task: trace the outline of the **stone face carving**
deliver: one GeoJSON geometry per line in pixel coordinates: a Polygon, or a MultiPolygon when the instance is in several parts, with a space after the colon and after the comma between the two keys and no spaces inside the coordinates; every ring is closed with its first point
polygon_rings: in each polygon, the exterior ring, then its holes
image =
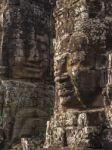
{"type": "Polygon", "coordinates": [[[55,60],[54,64],[56,89],[55,106],[54,115],[51,120],[47,129],[46,140],[45,147],[52,147],[53,145],[73,147],[82,147],[86,149],[90,148],[107,149],[112,146],[110,135],[111,135],[111,129],[108,128],[108,125],[111,126],[111,109],[111,92],[111,53],[112,45],[111,36],[112,13],[110,9],[112,1],[108,2],[104,0],[73,0],[69,1],[57,0],[56,7],[54,15],[56,22],[55,26],[56,30],[56,40],[54,40],[55,48],[55,60]],[[106,138],[103,137],[106,135],[106,138]],[[106,117],[109,115],[110,117],[106,117]]]}
{"type": "MultiPolygon", "coordinates": [[[[59,97],[62,97],[60,101],[66,105],[72,103],[70,102],[77,101],[74,103],[78,103],[78,108],[81,105],[85,105],[90,107],[100,94],[103,88],[107,83],[107,77],[108,57],[105,56],[110,49],[105,50],[106,48],[106,44],[105,40],[107,39],[107,32],[110,25],[106,26],[106,21],[103,15],[105,10],[103,7],[104,2],[89,1],[82,3],[80,1],[76,2],[72,1],[73,4],[72,9],[70,6],[64,7],[62,13],[60,10],[62,6],[57,1],[57,5],[60,7],[56,11],[56,29],[58,37],[56,47],[56,52],[55,61],[56,65],[55,74],[58,87],[59,88],[58,93],[59,97]],[[94,9],[90,7],[93,6],[97,9],[99,9],[95,7],[100,7],[99,11],[94,13],[94,9]],[[66,88],[65,84],[71,88],[66,88]],[[101,76],[104,77],[104,79],[101,79],[101,76]],[[73,98],[68,96],[73,95],[73,98]],[[69,86],[68,83],[65,82],[69,82],[69,86]],[[59,24],[60,21],[60,26],[59,24]]],[[[65,6],[70,2],[65,1],[65,6]]]]}
{"type": "Polygon", "coordinates": [[[52,18],[52,10],[55,0],[6,0],[4,1],[0,1],[0,54],[0,133],[0,149],[6,150],[10,149],[13,150],[35,150],[43,145],[45,138],[46,123],[49,119],[52,112],[53,100],[54,93],[52,72],[54,71],[52,67],[53,61],[52,59],[53,55],[51,39],[56,30],[56,39],[53,40],[55,47],[54,63],[55,89],[55,103],[54,114],[51,119],[47,124],[45,147],[52,149],[60,149],[63,147],[66,149],[89,150],[100,149],[112,150],[112,108],[111,104],[112,94],[112,79],[111,75],[112,57],[112,35],[111,31],[112,21],[112,1],[98,0],[57,0],[56,7],[54,14],[55,22],[55,31],[53,30],[54,26],[52,18]]]}
{"type": "Polygon", "coordinates": [[[48,59],[49,55],[50,40],[49,39],[49,12],[47,12],[44,8],[44,3],[42,7],[40,7],[36,1],[32,1],[32,5],[30,1],[16,2],[10,1],[6,3],[4,7],[6,7],[3,14],[4,15],[3,26],[4,30],[3,41],[2,45],[3,65],[7,68],[8,66],[8,75],[10,78],[39,79],[46,75],[49,63],[48,59]],[[46,25],[45,27],[43,26],[46,25]]]}
{"type": "MultiPolygon", "coordinates": [[[[0,109],[0,122],[4,132],[5,138],[4,142],[7,150],[11,148],[14,149],[21,147],[20,145],[22,139],[31,140],[36,144],[33,144],[35,150],[39,145],[41,148],[44,142],[45,136],[46,123],[50,116],[52,112],[53,98],[53,85],[52,70],[53,58],[52,60],[53,53],[51,49],[51,26],[50,22],[51,14],[51,6],[48,1],[24,0],[8,0],[6,1],[1,1],[0,4],[0,29],[1,34],[0,43],[1,43],[0,50],[0,109]]],[[[2,143],[2,138],[0,143],[2,143]]]]}

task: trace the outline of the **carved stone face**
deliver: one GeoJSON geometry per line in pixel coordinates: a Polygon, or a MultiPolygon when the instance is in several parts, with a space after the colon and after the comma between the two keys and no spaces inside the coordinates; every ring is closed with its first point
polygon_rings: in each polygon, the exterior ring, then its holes
{"type": "Polygon", "coordinates": [[[3,25],[2,41],[1,45],[2,48],[0,56],[1,60],[0,61],[0,65],[4,68],[8,68],[7,73],[9,77],[6,84],[3,86],[8,88],[4,90],[4,94],[8,95],[4,99],[4,112],[3,110],[4,118],[4,130],[6,130],[6,136],[7,141],[12,142],[18,140],[22,137],[31,137],[35,136],[41,139],[45,132],[46,124],[48,117],[48,112],[44,106],[45,105],[49,105],[51,101],[48,96],[48,101],[46,96],[49,92],[46,89],[45,91],[46,85],[45,81],[48,74],[49,63],[50,55],[50,22],[49,20],[50,18],[48,10],[46,10],[45,6],[44,1],[28,0],[9,0],[5,1],[4,8],[2,15],[3,16],[1,24],[3,25]],[[19,81],[13,79],[20,79],[19,81]],[[24,82],[21,80],[24,79],[24,82]],[[48,92],[47,94],[44,92],[48,92]]]}
{"type": "Polygon", "coordinates": [[[105,20],[101,21],[100,17],[104,10],[103,8],[103,4],[101,1],[91,0],[93,1],[88,0],[80,4],[80,0],[75,3],[72,10],[67,14],[66,7],[62,14],[58,15],[58,11],[56,12],[57,18],[56,27],[57,35],[56,44],[57,42],[56,49],[55,72],[57,91],[61,105],[68,107],[70,106],[79,107],[96,107],[102,105],[101,95],[102,89],[106,86],[107,82],[107,69],[108,59],[106,55],[106,40],[108,40],[107,34],[104,28],[107,28],[107,32],[109,27],[106,27],[106,23],[105,20]],[[80,11],[78,6],[78,2],[80,6],[80,11]],[[98,100],[99,102],[95,102],[98,100]]]}
{"type": "Polygon", "coordinates": [[[17,9],[17,5],[12,4],[11,3],[9,8],[5,10],[4,15],[4,39],[7,39],[3,41],[3,61],[4,65],[9,67],[9,77],[13,78],[26,79],[39,79],[43,77],[44,74],[46,77],[46,73],[48,68],[49,46],[50,48],[49,35],[49,16],[45,9],[44,11],[44,5],[43,8],[38,5],[38,3],[33,3],[29,2],[24,2],[27,3],[23,5],[21,1],[21,3],[17,9]]]}
{"type": "MultiPolygon", "coordinates": [[[[83,107],[87,106],[91,107],[99,95],[101,95],[102,88],[106,86],[107,82],[107,72],[105,68],[107,64],[107,59],[105,55],[103,54],[96,54],[96,52],[91,51],[87,53],[83,51],[79,51],[81,52],[66,53],[61,55],[59,59],[58,59],[56,63],[56,71],[55,73],[57,86],[58,96],[60,97],[60,101],[62,105],[67,106],[83,107]]],[[[100,105],[98,102],[96,103],[99,105],[100,105]]]]}
{"type": "MultiPolygon", "coordinates": [[[[23,56],[18,56],[20,55],[16,54],[14,64],[12,67],[12,77],[15,78],[24,78],[28,79],[26,78],[35,79],[42,79],[43,75],[46,75],[46,72],[48,68],[48,50],[49,52],[48,47],[49,41],[48,41],[49,39],[47,35],[48,34],[43,34],[45,35],[37,35],[35,38],[35,43],[30,43],[33,47],[30,49],[29,47],[26,51],[26,55],[27,55],[26,57],[23,53],[23,56]]],[[[21,54],[22,53],[24,49],[25,48],[21,48],[21,54]]],[[[19,53],[20,49],[17,50],[19,53]]]]}

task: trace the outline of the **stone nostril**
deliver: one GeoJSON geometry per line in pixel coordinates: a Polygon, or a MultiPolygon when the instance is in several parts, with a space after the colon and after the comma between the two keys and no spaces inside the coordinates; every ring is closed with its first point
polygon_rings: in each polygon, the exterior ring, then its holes
{"type": "Polygon", "coordinates": [[[41,57],[38,55],[32,55],[34,56],[30,56],[28,59],[28,61],[33,62],[40,62],[41,61],[41,57]]]}
{"type": "Polygon", "coordinates": [[[42,59],[38,56],[35,56],[34,59],[35,62],[40,62],[41,60],[42,59]]]}

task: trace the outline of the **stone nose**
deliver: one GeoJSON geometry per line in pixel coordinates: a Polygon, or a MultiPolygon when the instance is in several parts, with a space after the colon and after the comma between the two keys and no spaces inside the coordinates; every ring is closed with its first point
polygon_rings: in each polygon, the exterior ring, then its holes
{"type": "Polygon", "coordinates": [[[40,56],[35,55],[32,59],[32,61],[39,62],[40,62],[41,58],[40,60],[40,56]]]}
{"type": "Polygon", "coordinates": [[[38,50],[34,50],[30,55],[28,59],[29,61],[36,62],[40,62],[41,58],[40,53],[38,50]]]}
{"type": "Polygon", "coordinates": [[[38,63],[42,62],[41,61],[40,57],[35,56],[33,57],[28,58],[28,61],[38,63]]]}

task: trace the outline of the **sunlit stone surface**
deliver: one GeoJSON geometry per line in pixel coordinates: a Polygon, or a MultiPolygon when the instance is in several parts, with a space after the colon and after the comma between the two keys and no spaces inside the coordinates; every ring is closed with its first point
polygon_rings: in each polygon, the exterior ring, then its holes
{"type": "Polygon", "coordinates": [[[1,0],[0,3],[0,150],[41,150],[43,146],[49,150],[112,150],[112,106],[111,102],[112,96],[112,24],[112,0],[56,0],[56,7],[52,9],[55,5],[55,0],[1,0]],[[55,101],[54,114],[50,117],[52,113],[54,97],[54,81],[55,83],[55,101]],[[53,59],[53,44],[55,49],[54,60],[53,59]],[[53,71],[54,72],[55,82],[53,78],[53,71]]]}
{"type": "Polygon", "coordinates": [[[47,125],[46,140],[45,147],[52,147],[57,146],[64,147],[68,147],[76,149],[78,148],[82,148],[86,150],[90,148],[93,149],[99,149],[112,150],[112,110],[111,101],[112,97],[111,93],[112,83],[112,76],[111,72],[112,64],[111,59],[112,61],[112,31],[111,27],[112,23],[112,13],[111,9],[112,5],[112,1],[98,0],[61,0],[57,0],[54,15],[56,21],[55,25],[56,31],[56,39],[54,40],[55,50],[55,59],[54,63],[55,75],[56,90],[55,105],[54,115],[51,120],[47,125]]]}

